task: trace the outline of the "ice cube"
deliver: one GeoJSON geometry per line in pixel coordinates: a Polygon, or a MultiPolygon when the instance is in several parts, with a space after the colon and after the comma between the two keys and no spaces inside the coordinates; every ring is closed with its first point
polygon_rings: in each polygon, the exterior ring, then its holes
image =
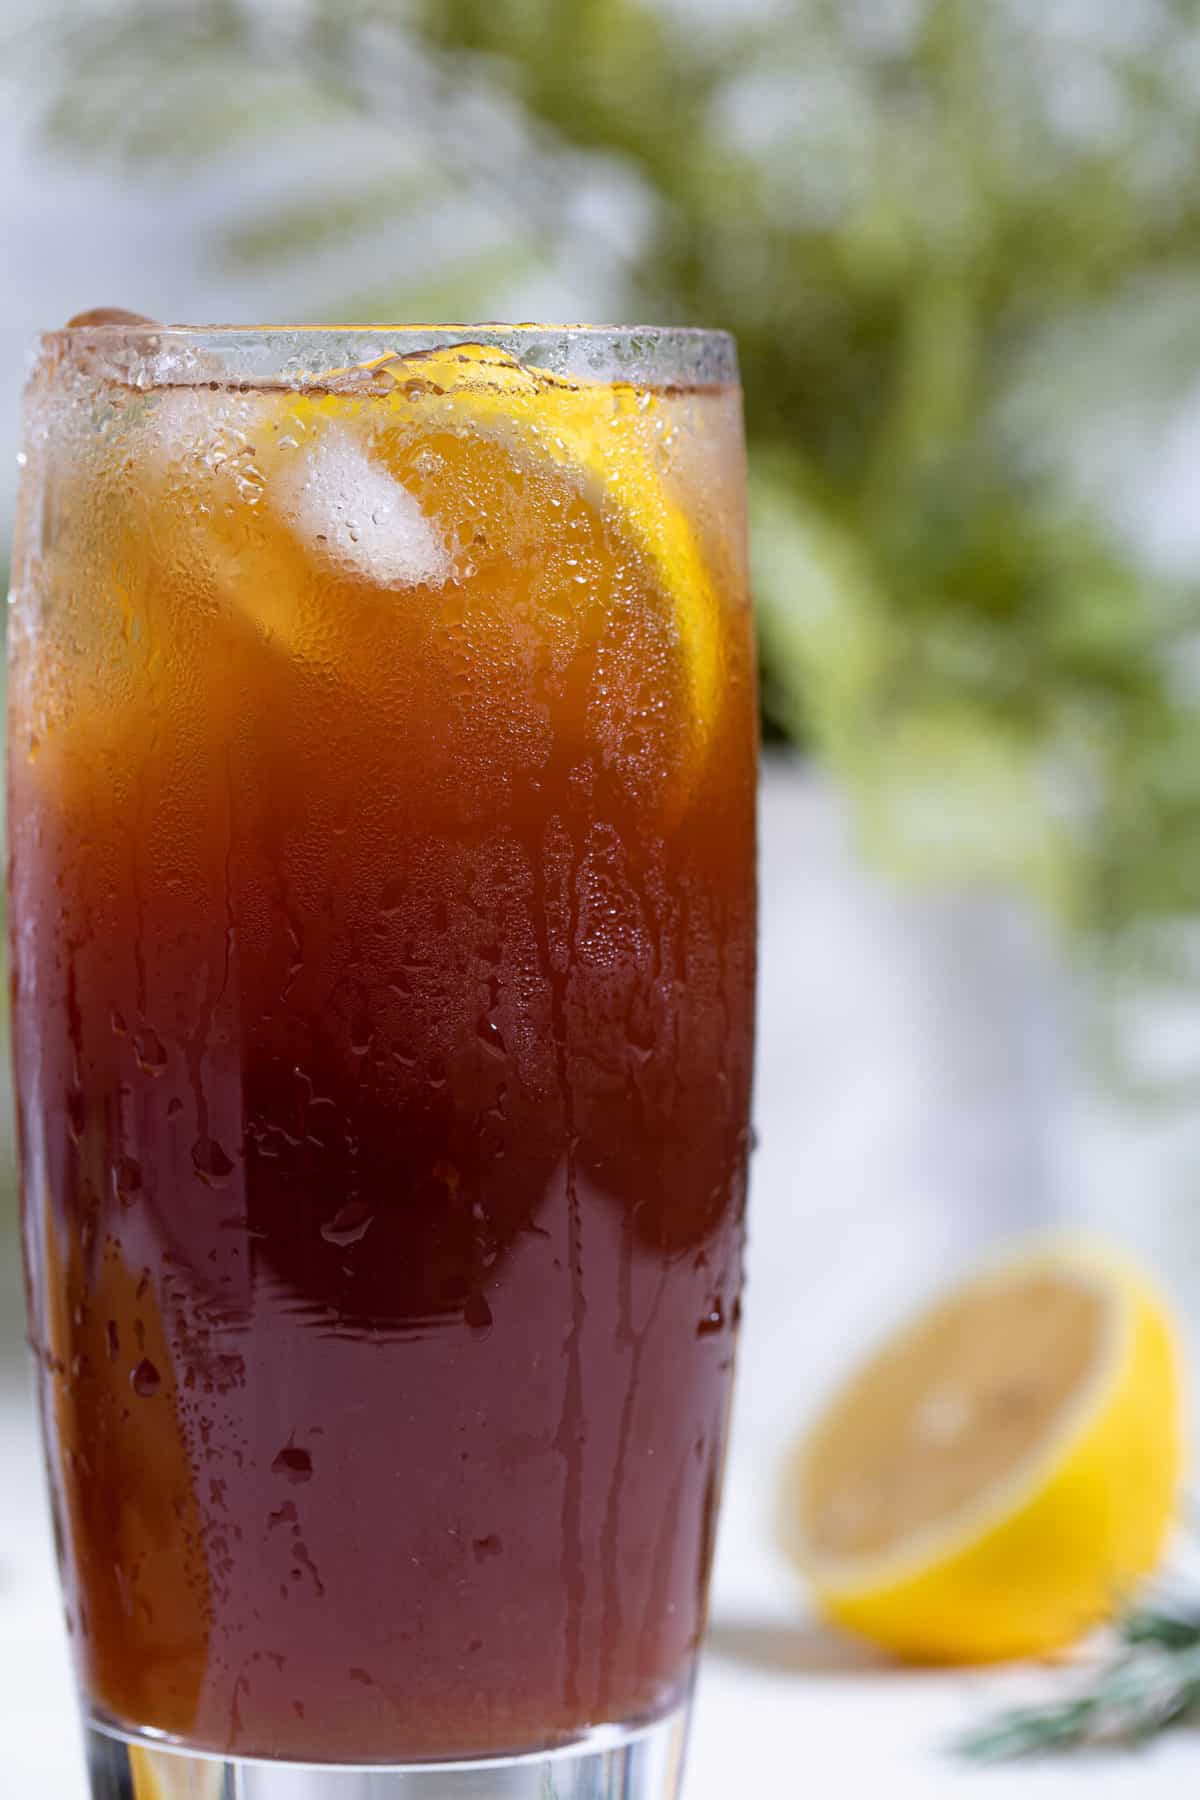
{"type": "Polygon", "coordinates": [[[282,512],[297,535],[323,557],[347,567],[382,588],[443,584],[451,572],[450,551],[416,500],[349,432],[332,428],[324,431],[311,446],[282,458],[270,482],[270,500],[282,512]]]}

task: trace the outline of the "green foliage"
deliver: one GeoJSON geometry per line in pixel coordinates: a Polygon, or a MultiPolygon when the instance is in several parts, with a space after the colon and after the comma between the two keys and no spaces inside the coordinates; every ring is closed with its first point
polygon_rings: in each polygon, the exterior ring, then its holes
{"type": "Polygon", "coordinates": [[[1124,939],[1200,905],[1200,722],[1182,668],[1197,626],[1196,585],[1152,573],[1075,466],[1090,432],[1110,459],[1138,429],[1146,445],[1200,365],[1192,269],[1200,260],[1198,0],[1124,0],[1120,9],[1034,0],[816,0],[695,8],[672,0],[312,0],[284,10],[259,0],[123,0],[98,10],[75,2],[52,10],[36,34],[49,131],[76,150],[106,146],[140,163],[232,152],[248,132],[359,133],[334,185],[298,195],[270,217],[233,218],[218,252],[297,270],[333,245],[348,268],[363,249],[391,245],[396,279],[368,293],[326,295],[327,311],[488,312],[545,266],[602,270],[626,314],[726,326],[738,336],[746,392],[766,715],[773,728],[824,753],[850,787],[870,846],[910,878],[1019,882],[1078,925],[1124,939]],[[467,204],[493,228],[464,265],[411,273],[412,248],[433,216],[467,204]],[[596,182],[619,194],[608,209],[578,204],[596,182]]]}
{"type": "Polygon", "coordinates": [[[1168,1606],[1130,1613],[1117,1624],[1117,1653],[1085,1676],[1083,1685],[1068,1697],[1005,1713],[968,1733],[956,1746],[962,1755],[974,1761],[988,1763],[1114,1745],[1137,1747],[1174,1725],[1194,1724],[1200,1713],[1200,1618],[1193,1607],[1168,1606]]]}
{"type": "Polygon", "coordinates": [[[269,214],[234,223],[227,230],[225,244],[227,257],[233,265],[273,267],[332,248],[351,246],[365,233],[386,228],[392,220],[409,217],[418,201],[436,200],[439,190],[436,180],[426,174],[391,172],[363,182],[360,188],[347,193],[336,187],[316,198],[306,197],[269,214]]]}

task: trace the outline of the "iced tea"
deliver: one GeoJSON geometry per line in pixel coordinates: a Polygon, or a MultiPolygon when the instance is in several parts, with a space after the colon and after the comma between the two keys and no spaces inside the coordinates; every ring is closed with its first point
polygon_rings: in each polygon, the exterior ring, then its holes
{"type": "Polygon", "coordinates": [[[266,374],[236,333],[152,332],[112,325],[46,337],[30,378],[10,642],[10,831],[16,1058],[30,1313],[68,1615],[86,1703],[96,1717],[231,1754],[368,1764],[532,1750],[667,1713],[685,1694],[704,1615],[738,1312],[752,1028],[755,704],[744,564],[739,400],[729,379],[664,382],[581,370],[579,344],[493,331],[468,344],[381,332],[367,355],[315,370],[312,337],[264,334],[266,374]]]}

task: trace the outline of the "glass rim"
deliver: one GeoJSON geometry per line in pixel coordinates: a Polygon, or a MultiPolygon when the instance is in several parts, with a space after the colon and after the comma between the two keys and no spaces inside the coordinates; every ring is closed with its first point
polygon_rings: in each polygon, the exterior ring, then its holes
{"type": "Polygon", "coordinates": [[[219,372],[222,379],[299,386],[319,381],[331,371],[377,360],[391,349],[401,356],[471,345],[497,350],[557,376],[677,386],[725,385],[738,380],[736,341],[725,329],[688,326],[483,321],[479,322],[258,325],[162,323],[134,318],[75,323],[39,334],[33,356],[86,361],[88,372],[140,386],[192,386],[219,372]]]}

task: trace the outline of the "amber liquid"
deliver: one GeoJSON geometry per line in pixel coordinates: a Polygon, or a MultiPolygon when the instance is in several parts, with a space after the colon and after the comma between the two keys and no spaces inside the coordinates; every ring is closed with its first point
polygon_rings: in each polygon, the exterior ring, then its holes
{"type": "Polygon", "coordinates": [[[685,1691],[704,1615],[738,1312],[752,1022],[754,714],[741,540],[739,411],[731,393],[644,396],[664,490],[689,516],[720,606],[720,687],[700,695],[666,568],[591,477],[532,458],[528,445],[377,395],[139,394],[43,366],[32,384],[12,641],[10,768],[15,1023],[30,1312],[68,1617],[87,1701],[99,1715],[229,1752],[311,1760],[388,1761],[530,1749],[665,1712],[685,1691]],[[281,454],[319,429],[346,434],[414,499],[437,538],[389,517],[346,522],[344,440],[322,498],[337,527],[321,534],[294,480],[288,516],[268,504],[281,454]],[[407,573],[360,542],[362,525],[409,534],[407,573]]]}

